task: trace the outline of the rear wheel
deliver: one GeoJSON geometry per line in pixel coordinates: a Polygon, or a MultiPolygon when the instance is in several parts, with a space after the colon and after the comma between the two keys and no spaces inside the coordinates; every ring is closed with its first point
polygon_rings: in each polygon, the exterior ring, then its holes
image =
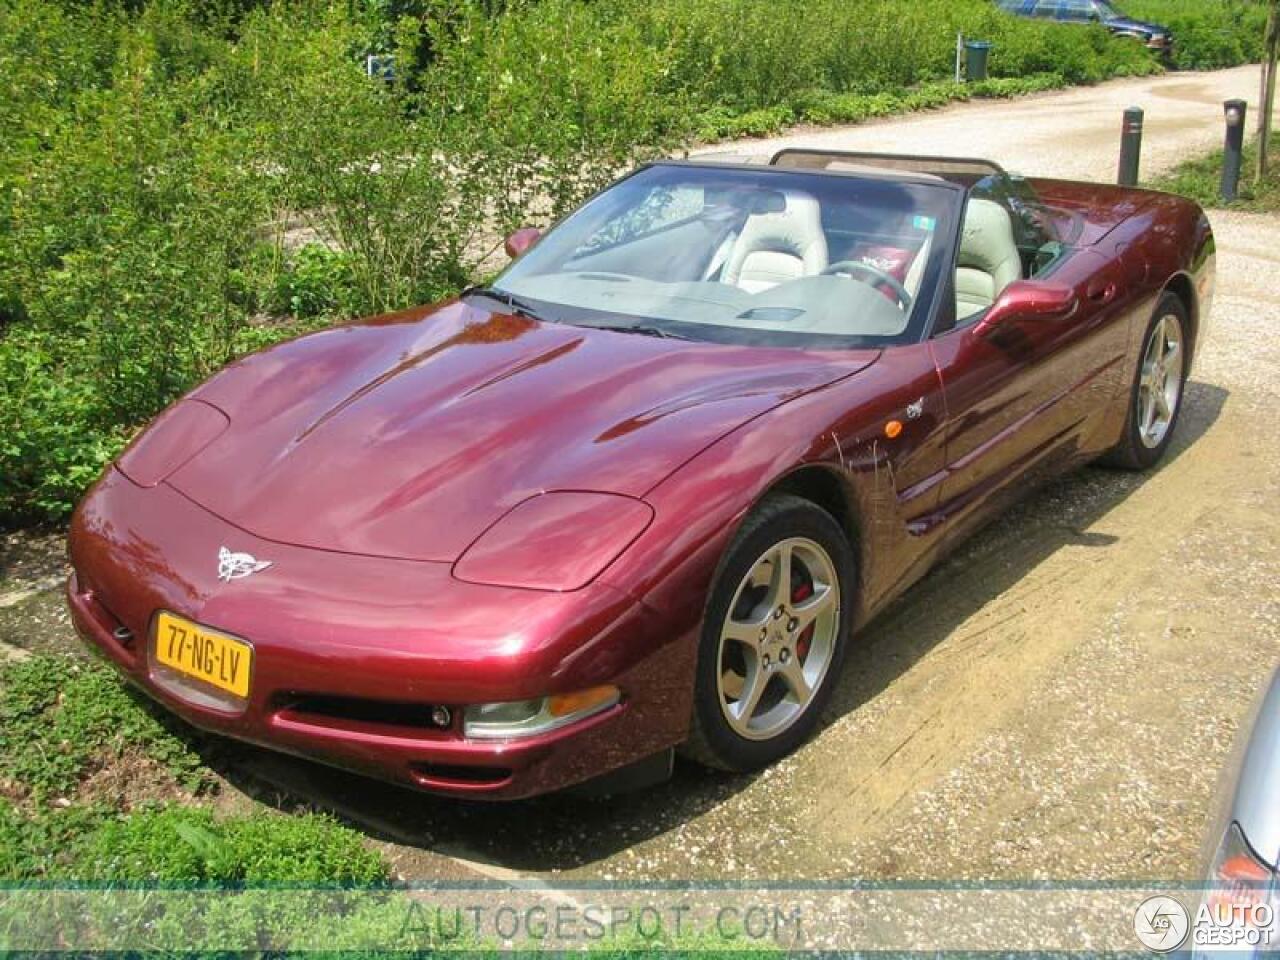
{"type": "Polygon", "coordinates": [[[706,613],[699,651],[692,732],[685,751],[702,763],[722,769],[742,771],[763,767],[792,751],[812,732],[839,673],[850,633],[854,576],[853,552],[839,525],[829,514],[804,498],[777,494],[766,499],[743,524],[719,570],[706,613]]]}
{"type": "Polygon", "coordinates": [[[1107,454],[1106,462],[1128,469],[1147,469],[1160,460],[1171,442],[1181,408],[1189,359],[1189,346],[1187,312],[1180,298],[1168,293],[1161,298],[1145,336],[1131,392],[1128,416],[1122,441],[1107,454]]]}

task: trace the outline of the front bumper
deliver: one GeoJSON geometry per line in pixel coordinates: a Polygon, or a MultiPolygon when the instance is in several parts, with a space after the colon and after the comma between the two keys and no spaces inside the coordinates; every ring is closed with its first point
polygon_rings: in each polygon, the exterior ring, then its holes
{"type": "Polygon", "coordinates": [[[481,586],[454,580],[449,565],[355,556],[263,541],[219,519],[165,485],[143,490],[112,469],[79,508],[72,524],[68,603],[78,632],[151,697],[200,728],[405,785],[447,794],[508,799],[555,790],[632,763],[680,742],[687,734],[694,644],[647,606],[602,583],[566,594],[481,586]],[[154,617],[162,608],[247,640],[254,646],[252,685],[247,702],[235,711],[185,697],[158,678],[150,653],[154,617]],[[461,708],[468,704],[523,699],[603,684],[621,687],[622,703],[576,724],[528,739],[483,742],[462,737],[461,708]],[[271,569],[226,583],[217,580],[217,551],[223,546],[273,561],[271,569]],[[446,730],[402,720],[414,710],[345,709],[351,705],[421,705],[424,722],[434,705],[449,706],[455,719],[446,730]]]}

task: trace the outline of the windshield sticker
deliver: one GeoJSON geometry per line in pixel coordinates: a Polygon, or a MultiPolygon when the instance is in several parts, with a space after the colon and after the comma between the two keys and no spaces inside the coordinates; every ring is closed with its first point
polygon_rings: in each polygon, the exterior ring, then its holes
{"type": "Polygon", "coordinates": [[[930,232],[935,231],[936,225],[936,219],[932,217],[920,215],[916,215],[913,219],[913,228],[930,232]]]}

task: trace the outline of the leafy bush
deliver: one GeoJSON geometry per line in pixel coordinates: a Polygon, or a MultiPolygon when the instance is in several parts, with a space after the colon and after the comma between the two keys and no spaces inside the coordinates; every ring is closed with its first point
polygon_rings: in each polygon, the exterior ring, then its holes
{"type": "Polygon", "coordinates": [[[1266,4],[1252,0],[1128,0],[1123,6],[1126,12],[1136,17],[1157,22],[1170,28],[1174,41],[1172,63],[1180,69],[1216,69],[1261,59],[1266,17],[1266,4]]]}
{"type": "Polygon", "coordinates": [[[97,414],[98,394],[84,361],[85,339],[16,325],[0,336],[0,514],[15,520],[33,516],[59,517],[95,477],[103,464],[123,447],[124,430],[105,425],[97,414]]]}
{"type": "Polygon", "coordinates": [[[745,111],[792,103],[807,91],[873,94],[944,80],[952,77],[957,32],[994,42],[990,67],[993,76],[1010,77],[1053,72],[1069,82],[1090,82],[1112,76],[1145,73],[1155,68],[1148,54],[1137,45],[1117,42],[1101,29],[1075,28],[1009,16],[988,0],[869,0],[855,5],[834,0],[776,0],[768,4],[745,4],[737,0],[660,1],[643,5],[665,33],[676,39],[670,76],[678,87],[695,91],[698,101],[745,111]]]}
{"type": "Polygon", "coordinates": [[[267,306],[275,312],[305,318],[333,315],[351,315],[352,290],[355,286],[355,278],[350,255],[322,244],[309,243],[295,251],[277,278],[273,299],[267,306]]]}

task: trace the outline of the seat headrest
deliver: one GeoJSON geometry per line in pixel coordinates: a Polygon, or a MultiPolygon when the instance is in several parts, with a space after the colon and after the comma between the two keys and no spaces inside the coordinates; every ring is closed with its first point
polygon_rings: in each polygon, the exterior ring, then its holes
{"type": "Polygon", "coordinates": [[[751,214],[746,221],[723,270],[725,283],[739,284],[748,258],[758,254],[783,254],[799,260],[802,265],[799,275],[815,275],[828,265],[828,250],[822,223],[820,206],[816,198],[806,193],[783,190],[784,208],[751,214]]]}
{"type": "Polygon", "coordinates": [[[742,232],[743,241],[749,242],[751,249],[758,251],[767,250],[791,254],[802,259],[812,256],[814,246],[820,243],[825,247],[825,236],[822,230],[820,205],[810,194],[784,191],[785,205],[783,209],[754,214],[748,220],[742,232]]]}
{"type": "Polygon", "coordinates": [[[1016,262],[1018,254],[1010,216],[1006,210],[996,202],[978,198],[970,198],[966,210],[957,262],[959,266],[973,268],[995,275],[1007,270],[1011,259],[1016,262]]]}

